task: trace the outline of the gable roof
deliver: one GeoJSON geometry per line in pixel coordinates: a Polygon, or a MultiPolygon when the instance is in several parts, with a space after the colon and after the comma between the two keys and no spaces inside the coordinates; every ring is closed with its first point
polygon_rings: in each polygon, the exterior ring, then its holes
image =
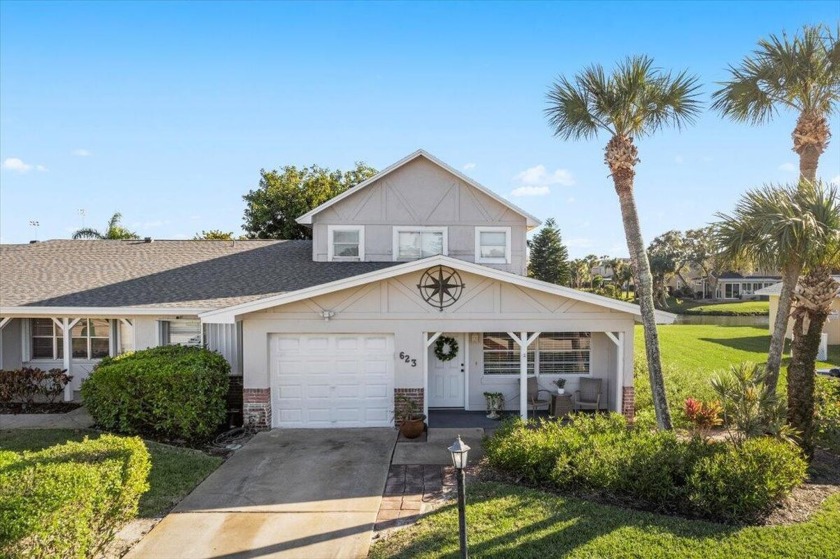
{"type": "MultiPolygon", "coordinates": [[[[770,286],[758,290],[753,293],[754,295],[773,296],[781,296],[782,282],[778,282],[770,286]]],[[[832,275],[833,279],[839,283],[840,283],[840,275],[832,275]]],[[[840,298],[840,287],[834,297],[836,298],[840,298]]]]}
{"type": "Polygon", "coordinates": [[[296,219],[297,223],[304,225],[311,225],[313,216],[361,190],[416,159],[422,157],[431,162],[495,200],[525,218],[528,229],[541,225],[540,220],[484,186],[430,154],[422,149],[420,149],[384,169],[372,177],[338,195],[296,219]]]}
{"type": "MultiPolygon", "coordinates": [[[[447,256],[437,255],[350,277],[284,294],[273,296],[199,314],[205,322],[233,322],[239,316],[373,282],[412,272],[424,270],[435,265],[444,265],[463,271],[574,300],[584,302],[612,310],[631,314],[637,318],[641,318],[640,307],[634,304],[545,282],[447,256]]],[[[658,323],[671,323],[676,319],[676,315],[661,311],[655,311],[658,323]]]]}
{"type": "Polygon", "coordinates": [[[393,266],[394,262],[313,262],[311,241],[246,240],[222,241],[156,240],[152,242],[99,240],[53,240],[24,245],[0,245],[0,316],[31,313],[45,314],[53,310],[78,313],[81,308],[92,314],[148,314],[177,311],[192,314],[274,296],[393,266]]]}

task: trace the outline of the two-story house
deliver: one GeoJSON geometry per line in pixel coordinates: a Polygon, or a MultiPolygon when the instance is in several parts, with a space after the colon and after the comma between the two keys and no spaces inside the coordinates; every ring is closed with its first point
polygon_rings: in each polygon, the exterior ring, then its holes
{"type": "MultiPolygon", "coordinates": [[[[527,278],[526,234],[540,224],[536,218],[421,149],[298,219],[313,230],[313,241],[51,241],[0,247],[0,368],[64,366],[76,376],[66,395],[69,399],[101,357],[169,343],[201,343],[224,354],[244,387],[244,415],[264,427],[355,427],[392,425],[395,395],[404,394],[418,401],[424,408],[485,409],[484,392],[503,392],[507,408],[525,411],[527,376],[536,375],[541,388],[552,389],[551,379],[565,377],[572,392],[581,376],[604,378],[604,409],[633,413],[633,325],[639,314],[638,306],[527,278]]],[[[671,315],[660,313],[661,321],[672,321],[671,315]]]]}

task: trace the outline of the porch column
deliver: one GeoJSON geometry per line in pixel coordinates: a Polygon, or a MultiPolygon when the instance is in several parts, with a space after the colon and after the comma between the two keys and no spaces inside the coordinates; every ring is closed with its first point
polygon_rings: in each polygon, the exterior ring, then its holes
{"type": "Polygon", "coordinates": [[[620,331],[615,334],[611,332],[605,332],[605,335],[615,344],[616,348],[617,361],[616,366],[616,380],[614,389],[615,393],[615,403],[616,411],[621,412],[622,406],[624,379],[624,362],[625,332],[620,331]]]}
{"type": "MultiPolygon", "coordinates": [[[[77,318],[72,320],[68,317],[64,317],[59,320],[55,318],[51,320],[62,330],[63,338],[63,367],[68,374],[72,374],[71,368],[72,362],[72,345],[71,330],[81,319],[77,318]]],[[[73,390],[72,381],[65,386],[64,399],[67,402],[72,401],[73,397],[73,390]]]]}
{"type": "Polygon", "coordinates": [[[522,419],[527,421],[528,404],[527,391],[527,347],[539,336],[540,332],[535,332],[529,337],[527,332],[523,331],[519,336],[512,332],[507,333],[519,347],[520,353],[520,415],[522,419]]]}
{"type": "Polygon", "coordinates": [[[427,332],[423,334],[424,338],[424,351],[422,356],[424,365],[424,384],[423,405],[424,409],[423,413],[428,417],[429,412],[428,407],[429,396],[428,375],[429,370],[428,365],[428,350],[430,346],[436,342],[439,337],[444,333],[442,331],[433,333],[430,336],[427,332]]]}
{"type": "Polygon", "coordinates": [[[3,349],[2,336],[2,332],[4,328],[12,319],[11,317],[0,317],[0,370],[4,369],[3,368],[3,349]]]}

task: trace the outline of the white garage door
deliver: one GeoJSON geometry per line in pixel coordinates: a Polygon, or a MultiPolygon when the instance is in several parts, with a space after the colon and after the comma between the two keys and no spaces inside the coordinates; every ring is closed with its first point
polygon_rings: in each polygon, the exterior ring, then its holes
{"type": "Polygon", "coordinates": [[[276,334],[271,337],[272,411],[274,427],[299,427],[308,428],[331,427],[379,427],[392,425],[394,366],[393,335],[284,335],[276,334]]]}

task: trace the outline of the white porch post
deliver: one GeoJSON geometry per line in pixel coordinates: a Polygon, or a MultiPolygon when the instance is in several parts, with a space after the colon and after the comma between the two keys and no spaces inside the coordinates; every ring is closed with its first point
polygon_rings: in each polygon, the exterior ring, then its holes
{"type": "Polygon", "coordinates": [[[625,333],[620,330],[617,335],[611,332],[603,332],[613,342],[616,347],[617,362],[616,366],[615,399],[615,407],[617,412],[621,413],[622,411],[624,372],[624,355],[625,333]]]}
{"type": "Polygon", "coordinates": [[[444,332],[435,332],[430,337],[428,332],[424,332],[424,350],[422,358],[424,365],[424,392],[423,396],[424,408],[424,413],[427,418],[429,413],[428,406],[429,398],[428,377],[429,369],[428,348],[437,341],[437,340],[444,332]]]}
{"type": "Polygon", "coordinates": [[[519,336],[512,332],[507,333],[519,347],[520,353],[520,415],[523,420],[527,420],[528,405],[527,394],[527,347],[539,336],[540,332],[534,332],[530,338],[527,332],[523,331],[519,336]]]}
{"type": "Polygon", "coordinates": [[[2,317],[0,320],[0,371],[3,367],[3,349],[2,336],[2,332],[4,328],[12,319],[11,317],[2,317]]]}
{"type": "MultiPolygon", "coordinates": [[[[63,367],[68,374],[72,374],[71,368],[72,362],[72,345],[71,330],[81,319],[77,318],[72,320],[68,317],[64,317],[59,320],[55,318],[51,320],[62,330],[63,338],[63,367]]],[[[72,401],[73,397],[73,390],[72,381],[65,386],[64,399],[67,402],[72,401]]]]}

